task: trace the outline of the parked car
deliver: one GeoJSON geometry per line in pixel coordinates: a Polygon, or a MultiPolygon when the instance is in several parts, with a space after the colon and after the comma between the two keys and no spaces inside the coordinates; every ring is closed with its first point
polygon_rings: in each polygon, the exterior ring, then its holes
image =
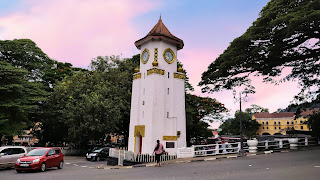
{"type": "Polygon", "coordinates": [[[9,168],[14,167],[15,163],[17,160],[18,159],[26,154],[27,154],[27,149],[23,146],[2,146],[4,147],[0,147],[0,167],[3,168],[9,168]]]}
{"type": "Polygon", "coordinates": [[[39,170],[43,172],[44,171],[48,168],[53,167],[58,167],[56,168],[61,169],[63,168],[64,158],[59,148],[38,148],[34,149],[24,156],[18,159],[15,164],[15,168],[18,173],[23,172],[21,171],[39,170]]]}
{"type": "Polygon", "coordinates": [[[97,160],[95,161],[105,160],[109,155],[109,151],[110,147],[97,147],[87,153],[86,155],[86,159],[89,160],[97,160]]]}

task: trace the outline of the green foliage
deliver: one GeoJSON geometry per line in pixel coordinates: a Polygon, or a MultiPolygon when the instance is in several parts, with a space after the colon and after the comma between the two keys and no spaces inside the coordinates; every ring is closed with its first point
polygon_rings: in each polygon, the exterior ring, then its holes
{"type": "Polygon", "coordinates": [[[316,113],[316,114],[311,115],[308,121],[308,125],[310,130],[311,128],[311,134],[314,135],[312,136],[317,138],[320,139],[320,113],[316,113]]]}
{"type": "MultiPolygon", "coordinates": [[[[186,75],[185,78],[185,90],[188,91],[194,91],[194,89],[192,85],[190,84],[188,75],[186,74],[188,74],[186,70],[184,68],[182,72],[186,75]]],[[[177,68],[181,67],[182,68],[183,68],[183,64],[179,61],[177,61],[177,68]]]]}
{"type": "MultiPolygon", "coordinates": [[[[243,35],[235,39],[225,51],[209,66],[207,71],[202,74],[202,80],[199,85],[204,86],[203,91],[206,92],[218,91],[222,89],[231,89],[237,86],[245,86],[254,91],[249,75],[262,76],[265,82],[279,83],[293,79],[297,80],[302,87],[302,93],[309,89],[313,98],[320,100],[320,95],[319,86],[320,82],[319,78],[320,72],[320,41],[319,37],[320,17],[320,0],[303,0],[299,1],[285,0],[272,0],[260,11],[260,16],[243,35]],[[292,71],[279,81],[274,78],[280,76],[285,68],[292,71]],[[317,87],[311,92],[312,87],[317,87]]],[[[297,98],[305,98],[302,96],[297,96],[297,98]]]]}
{"type": "Polygon", "coordinates": [[[45,106],[47,117],[44,122],[44,129],[46,130],[45,139],[55,143],[66,140],[66,141],[77,142],[77,144],[84,144],[91,140],[98,141],[110,132],[128,135],[131,97],[132,75],[137,66],[136,62],[139,56],[135,56],[131,59],[126,59],[122,61],[117,57],[113,56],[109,57],[103,57],[99,56],[91,62],[91,72],[80,72],[66,79],[57,85],[45,106]],[[61,134],[62,138],[53,138],[51,134],[61,134]]]}
{"type": "Polygon", "coordinates": [[[215,99],[209,98],[210,97],[204,98],[199,96],[193,95],[187,93],[186,96],[186,118],[187,142],[189,143],[191,138],[207,137],[212,136],[212,132],[208,129],[208,125],[207,123],[202,120],[208,118],[212,116],[214,116],[227,111],[223,104],[222,104],[215,99]]]}
{"type": "Polygon", "coordinates": [[[268,108],[264,108],[258,105],[254,104],[252,104],[250,108],[246,108],[245,111],[247,113],[251,116],[256,113],[267,112],[269,112],[269,109],[268,108]]]}
{"type": "Polygon", "coordinates": [[[54,61],[49,58],[32,40],[28,39],[16,39],[12,40],[8,40],[0,41],[0,56],[1,60],[11,63],[14,67],[18,67],[26,69],[29,73],[28,74],[28,79],[35,80],[41,80],[44,74],[44,71],[51,68],[53,65],[54,61]]]}
{"type": "Polygon", "coordinates": [[[0,138],[3,135],[15,135],[28,125],[32,117],[31,115],[37,111],[39,103],[45,99],[46,93],[43,88],[42,84],[28,79],[28,71],[22,68],[18,68],[13,66],[9,63],[4,61],[0,61],[0,120],[0,138]]]}
{"type": "MultiPolygon", "coordinates": [[[[222,130],[221,134],[230,135],[239,135],[240,133],[240,113],[238,110],[235,114],[235,118],[231,118],[224,122],[220,127],[222,130]]],[[[243,128],[243,135],[249,138],[255,136],[256,132],[260,126],[258,122],[254,120],[251,120],[251,116],[249,113],[243,112],[242,111],[241,116],[243,128]]]]}

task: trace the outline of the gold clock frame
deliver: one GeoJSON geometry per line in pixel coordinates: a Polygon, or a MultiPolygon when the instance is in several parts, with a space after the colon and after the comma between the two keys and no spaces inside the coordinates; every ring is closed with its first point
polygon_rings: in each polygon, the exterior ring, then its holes
{"type": "Polygon", "coordinates": [[[175,61],[176,57],[174,52],[169,48],[168,48],[164,50],[163,55],[164,60],[168,63],[171,64],[175,61]],[[165,54],[168,50],[169,51],[173,54],[173,59],[170,61],[166,59],[165,54]]]}
{"type": "Polygon", "coordinates": [[[146,47],[142,53],[141,52],[140,59],[143,64],[146,64],[148,62],[150,55],[150,53],[148,49],[146,47]],[[146,51],[148,53],[148,57],[146,61],[143,61],[143,55],[146,51]]]}

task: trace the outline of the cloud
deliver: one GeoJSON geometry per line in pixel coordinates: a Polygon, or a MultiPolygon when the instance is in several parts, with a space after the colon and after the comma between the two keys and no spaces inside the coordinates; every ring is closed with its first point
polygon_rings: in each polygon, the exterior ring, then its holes
{"type": "Polygon", "coordinates": [[[119,55],[121,54],[131,56],[134,48],[133,42],[139,38],[137,34],[136,28],[133,22],[133,18],[148,12],[155,8],[157,4],[151,3],[147,0],[128,1],[120,0],[115,1],[97,0],[57,0],[53,1],[49,0],[38,1],[34,0],[30,1],[25,0],[21,2],[25,7],[24,10],[0,17],[0,39],[8,39],[29,38],[36,42],[41,49],[51,57],[57,60],[65,62],[70,62],[76,66],[87,67],[91,59],[99,55],[119,55]]]}

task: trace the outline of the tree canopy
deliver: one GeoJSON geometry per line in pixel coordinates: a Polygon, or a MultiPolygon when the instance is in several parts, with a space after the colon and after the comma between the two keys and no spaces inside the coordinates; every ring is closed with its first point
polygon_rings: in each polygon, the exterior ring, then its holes
{"type": "Polygon", "coordinates": [[[320,81],[319,77],[320,73],[320,13],[320,0],[271,0],[261,11],[257,20],[247,30],[243,35],[235,39],[223,53],[213,62],[209,65],[208,70],[202,74],[202,79],[199,85],[203,86],[203,92],[209,92],[218,91],[222,89],[231,89],[237,86],[245,86],[254,92],[254,88],[251,84],[250,75],[258,76],[262,76],[264,82],[280,83],[286,81],[293,80],[297,80],[302,88],[302,93],[306,91],[312,94],[312,98],[320,100],[320,92],[319,87],[320,81]],[[292,72],[285,74],[284,69],[292,72]]]}
{"type": "MultiPolygon", "coordinates": [[[[240,111],[236,111],[235,116],[235,118],[231,118],[224,122],[220,127],[222,130],[221,134],[230,135],[239,135],[240,133],[240,111]]],[[[259,124],[257,121],[251,119],[251,115],[250,114],[245,112],[241,112],[241,116],[243,128],[243,133],[246,137],[250,138],[254,136],[260,125],[259,124]]]]}
{"type": "Polygon", "coordinates": [[[38,82],[28,80],[28,71],[25,69],[12,66],[12,64],[4,61],[0,61],[0,121],[0,138],[3,135],[14,135],[18,133],[22,130],[27,127],[28,123],[32,119],[31,114],[35,113],[38,109],[39,102],[43,101],[47,94],[42,84],[38,82]]]}
{"type": "Polygon", "coordinates": [[[203,120],[208,120],[213,119],[213,116],[217,117],[220,114],[227,111],[223,104],[219,102],[215,99],[207,97],[206,98],[194,95],[188,94],[187,92],[186,97],[186,117],[187,139],[187,143],[190,143],[190,139],[192,138],[207,137],[213,136],[213,135],[210,129],[208,129],[209,124],[203,120]]]}
{"type": "Polygon", "coordinates": [[[85,144],[90,140],[98,141],[107,134],[112,133],[128,134],[129,126],[130,112],[131,94],[132,76],[134,69],[139,61],[139,57],[135,55],[132,59],[119,60],[119,57],[114,56],[108,57],[102,57],[100,56],[92,60],[90,67],[91,71],[84,72],[80,71],[72,76],[66,78],[55,87],[53,92],[45,104],[45,111],[46,116],[44,120],[45,140],[55,143],[66,141],[85,144]],[[62,137],[51,136],[58,133],[62,137]]]}

